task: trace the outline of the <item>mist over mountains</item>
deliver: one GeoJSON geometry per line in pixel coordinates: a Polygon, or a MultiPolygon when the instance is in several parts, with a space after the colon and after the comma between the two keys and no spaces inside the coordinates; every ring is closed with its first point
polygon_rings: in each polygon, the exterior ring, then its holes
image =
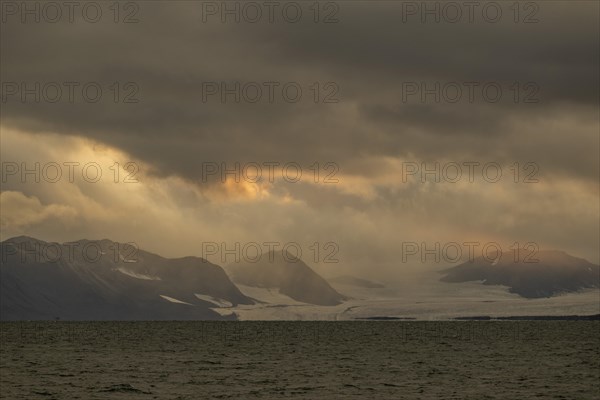
{"type": "Polygon", "coordinates": [[[347,298],[339,293],[324,279],[316,273],[301,260],[290,255],[279,252],[264,253],[258,262],[244,262],[227,265],[226,269],[235,283],[256,287],[278,289],[280,293],[286,295],[295,300],[306,303],[317,305],[330,306],[339,304],[347,298]]]}
{"type": "MultiPolygon", "coordinates": [[[[104,240],[95,241],[85,240],[63,243],[46,242],[23,235],[1,242],[0,287],[0,320],[234,320],[239,318],[268,319],[283,319],[322,318],[331,319],[388,315],[396,315],[400,312],[439,309],[439,300],[447,304],[448,311],[468,308],[470,303],[459,303],[462,292],[472,293],[467,301],[495,303],[501,291],[513,293],[525,299],[547,298],[599,287],[600,266],[559,251],[541,251],[536,255],[538,262],[515,261],[515,254],[507,253],[495,260],[479,258],[442,271],[443,277],[433,291],[430,306],[423,297],[417,302],[408,294],[372,281],[348,275],[334,277],[327,281],[301,260],[280,252],[264,253],[257,262],[243,262],[221,267],[199,257],[165,258],[127,244],[104,240]],[[493,301],[489,290],[473,291],[473,282],[486,286],[499,285],[493,301]]],[[[426,284],[439,282],[436,277],[432,276],[426,284]]]]}

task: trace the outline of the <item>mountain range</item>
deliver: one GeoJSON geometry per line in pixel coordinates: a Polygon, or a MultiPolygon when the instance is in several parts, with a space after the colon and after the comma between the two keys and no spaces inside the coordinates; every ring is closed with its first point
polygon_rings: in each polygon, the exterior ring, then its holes
{"type": "MultiPolygon", "coordinates": [[[[114,242],[106,239],[97,241],[83,240],[64,243],[47,242],[21,235],[1,242],[0,285],[0,320],[235,320],[241,312],[255,309],[278,310],[279,319],[291,317],[286,312],[300,309],[309,311],[343,314],[351,310],[366,310],[364,301],[373,301],[374,312],[378,312],[382,300],[391,306],[390,312],[404,304],[396,304],[402,299],[380,291],[386,287],[378,283],[348,275],[332,278],[328,282],[301,260],[280,252],[264,253],[259,261],[231,264],[223,268],[199,257],[166,258],[137,248],[130,244],[114,242]],[[353,295],[348,296],[336,290],[353,295]]],[[[539,251],[534,262],[516,257],[516,253],[507,253],[492,260],[481,257],[442,271],[441,281],[450,284],[469,282],[504,286],[511,292],[528,299],[550,297],[591,288],[600,288],[600,266],[560,251],[539,251]]]]}

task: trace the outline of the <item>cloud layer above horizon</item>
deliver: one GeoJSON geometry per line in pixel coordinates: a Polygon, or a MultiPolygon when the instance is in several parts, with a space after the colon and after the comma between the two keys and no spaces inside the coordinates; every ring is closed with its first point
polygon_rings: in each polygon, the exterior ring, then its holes
{"type": "Polygon", "coordinates": [[[36,23],[2,11],[2,150],[3,174],[10,165],[59,163],[72,162],[100,164],[104,177],[94,184],[76,175],[74,181],[35,182],[31,176],[7,175],[2,180],[2,240],[20,233],[56,241],[90,238],[134,241],[146,249],[170,256],[200,255],[202,242],[299,242],[306,252],[312,243],[337,242],[339,263],[326,268],[392,276],[409,267],[400,256],[401,242],[436,242],[495,241],[504,245],[532,242],[599,262],[600,220],[599,47],[598,2],[537,2],[537,10],[521,7],[517,16],[505,1],[500,3],[503,18],[489,23],[476,7],[472,21],[421,21],[421,14],[407,14],[406,2],[320,2],[319,24],[309,3],[297,2],[303,13],[298,23],[286,22],[276,8],[273,21],[248,22],[242,12],[239,24],[230,15],[225,23],[206,4],[222,7],[222,2],[178,2],[144,1],[132,9],[121,9],[120,21],[133,10],[138,23],[115,23],[109,5],[102,5],[103,16],[98,23],[88,23],[76,9],[74,22],[36,23]],[[262,179],[236,179],[232,173],[221,177],[222,167],[234,168],[237,162],[254,177],[257,163],[262,167],[262,179]],[[92,82],[103,91],[98,102],[87,102],[80,89],[92,82]],[[421,168],[440,167],[441,183],[431,174],[421,179],[421,168]],[[239,103],[232,92],[221,97],[221,84],[230,89],[240,83],[239,103]],[[40,101],[22,91],[40,84],[40,101]],[[134,168],[136,182],[122,182],[134,168]],[[295,176],[298,165],[303,171],[297,181],[283,177],[295,176]],[[468,165],[474,165],[474,179],[467,179],[468,165]],[[462,167],[462,177],[454,179],[456,164],[462,167]],[[63,96],[55,103],[56,87],[57,82],[63,96]],[[321,23],[330,14],[338,22],[321,23]],[[73,87],[74,102],[68,99],[68,88],[73,87]],[[503,176],[490,180],[500,166],[503,176]],[[300,87],[302,98],[290,102],[300,87]],[[481,173],[485,165],[491,165],[488,176],[481,173]],[[523,23],[529,15],[537,23],[523,23]],[[115,164],[120,177],[114,182],[115,164]]]}

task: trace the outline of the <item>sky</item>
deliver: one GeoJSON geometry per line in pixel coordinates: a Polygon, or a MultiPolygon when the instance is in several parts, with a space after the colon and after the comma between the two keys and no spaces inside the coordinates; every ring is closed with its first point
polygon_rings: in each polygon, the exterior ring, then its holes
{"type": "Polygon", "coordinates": [[[500,248],[559,249],[598,264],[600,235],[599,3],[589,1],[486,2],[468,9],[463,3],[367,1],[313,2],[252,2],[148,1],[121,3],[116,9],[104,0],[69,10],[62,2],[53,8],[34,2],[2,2],[1,47],[1,240],[23,234],[50,241],[110,238],[170,257],[197,255],[223,265],[269,245],[287,249],[329,274],[343,273],[399,280],[416,267],[443,268],[453,262],[457,243],[463,259],[471,242],[477,256],[491,244],[500,248]]]}

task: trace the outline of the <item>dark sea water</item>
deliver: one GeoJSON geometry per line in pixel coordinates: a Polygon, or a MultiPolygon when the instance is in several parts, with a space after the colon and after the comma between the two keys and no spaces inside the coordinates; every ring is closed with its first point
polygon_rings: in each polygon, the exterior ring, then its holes
{"type": "Polygon", "coordinates": [[[600,399],[600,321],[472,321],[456,322],[358,321],[350,322],[59,322],[1,323],[0,392],[3,399],[346,399],[600,399]]]}

